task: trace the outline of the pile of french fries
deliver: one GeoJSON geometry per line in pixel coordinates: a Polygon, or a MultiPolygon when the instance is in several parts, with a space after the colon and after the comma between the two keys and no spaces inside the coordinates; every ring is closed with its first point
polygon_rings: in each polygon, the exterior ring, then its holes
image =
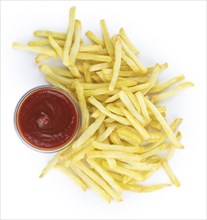
{"type": "Polygon", "coordinates": [[[82,115],[82,126],[80,135],[74,142],[58,153],[54,157],[46,166],[41,173],[41,178],[53,167],[58,168],[69,177],[85,191],[89,187],[95,191],[109,203],[112,199],[122,202],[122,194],[124,190],[136,192],[149,192],[173,185],[179,187],[180,183],[170,166],[168,162],[173,155],[176,149],[182,149],[181,138],[181,132],[177,131],[182,119],[177,118],[169,125],[166,119],[166,107],[158,103],[176,94],[185,88],[193,86],[192,82],[177,83],[184,80],[184,76],[180,75],[163,83],[159,83],[158,76],[167,67],[167,63],[163,64],[157,64],[151,67],[145,67],[138,58],[139,51],[131,42],[122,27],[116,36],[110,36],[105,21],[101,19],[100,23],[103,39],[89,30],[86,35],[92,44],[84,44],[81,34],[81,22],[75,19],[76,7],[71,7],[69,14],[69,23],[67,33],[61,33],[49,31],[35,31],[34,35],[40,38],[25,45],[18,43],[13,43],[14,48],[31,51],[38,54],[34,60],[38,64],[51,58],[62,60],[63,67],[59,68],[44,64],[39,65],[40,71],[44,73],[48,82],[64,90],[75,97],[79,103],[82,115]],[[160,168],[164,169],[169,177],[171,183],[166,183],[150,185],[142,184],[160,168]]]}

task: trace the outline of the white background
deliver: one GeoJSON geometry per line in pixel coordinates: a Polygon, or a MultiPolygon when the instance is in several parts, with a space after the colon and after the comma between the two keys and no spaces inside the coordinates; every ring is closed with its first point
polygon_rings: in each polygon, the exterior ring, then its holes
{"type": "MultiPolygon", "coordinates": [[[[1,11],[1,90],[1,99],[2,103],[1,116],[1,198],[2,202],[1,213],[2,219],[143,219],[206,219],[206,130],[206,22],[206,2],[193,1],[187,2],[172,1],[168,2],[162,1],[152,2],[148,1],[130,2],[88,2],[84,1],[80,2],[63,1],[11,2],[3,1],[1,11]],[[176,152],[170,164],[181,182],[181,188],[172,187],[148,194],[138,194],[126,192],[123,197],[124,201],[120,203],[113,202],[109,205],[90,190],[84,193],[65,176],[53,169],[43,180],[38,178],[42,168],[53,155],[38,153],[29,149],[20,141],[15,132],[13,124],[13,114],[15,106],[20,97],[28,90],[38,85],[46,83],[42,75],[33,61],[34,55],[30,53],[13,50],[11,46],[13,41],[26,42],[33,39],[32,32],[37,29],[49,29],[59,31],[66,31],[68,20],[68,10],[73,5],[77,5],[77,18],[82,21],[83,33],[90,29],[100,35],[99,19],[105,18],[111,34],[116,33],[122,25],[130,37],[141,52],[140,59],[147,65],[153,65],[157,62],[161,63],[168,61],[169,69],[161,74],[160,79],[164,80],[179,74],[185,74],[186,78],[194,82],[196,86],[186,90],[166,103],[168,107],[168,118],[170,123],[176,116],[184,119],[181,128],[185,149],[176,152]]],[[[170,182],[162,170],[150,181],[170,182]]]]}

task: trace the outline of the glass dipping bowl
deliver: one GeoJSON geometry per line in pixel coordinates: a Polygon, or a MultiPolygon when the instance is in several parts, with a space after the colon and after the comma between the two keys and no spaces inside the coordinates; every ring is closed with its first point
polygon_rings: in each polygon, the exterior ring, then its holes
{"type": "Polygon", "coordinates": [[[15,129],[20,139],[29,147],[37,151],[42,152],[51,153],[59,151],[66,147],[76,139],[80,131],[82,119],[80,108],[78,103],[74,97],[65,91],[56,87],[48,85],[43,86],[39,86],[32,89],[25,93],[20,99],[15,109],[14,116],[14,123],[15,129]],[[58,125],[64,129],[59,131],[57,125],[55,127],[55,121],[58,122],[58,118],[69,115],[58,125]],[[53,133],[48,129],[52,126],[54,130],[58,130],[59,134],[53,133]],[[55,145],[53,140],[58,141],[60,143],[55,145]],[[40,134],[41,140],[37,138],[39,136],[36,134],[40,134]],[[45,105],[45,109],[48,111],[43,110],[45,105]],[[52,100],[54,104],[52,107],[52,100]],[[56,100],[56,106],[54,100],[56,100]],[[59,106],[57,104],[59,100],[59,106]],[[66,122],[69,123],[67,126],[66,122]],[[71,124],[71,128],[69,127],[71,124]],[[26,131],[26,127],[28,128],[26,131]]]}

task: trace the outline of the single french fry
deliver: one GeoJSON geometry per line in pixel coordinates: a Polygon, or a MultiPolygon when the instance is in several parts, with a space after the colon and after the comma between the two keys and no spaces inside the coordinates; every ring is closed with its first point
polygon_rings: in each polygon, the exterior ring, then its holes
{"type": "Polygon", "coordinates": [[[136,55],[139,54],[139,50],[134,46],[128,37],[126,33],[122,27],[119,32],[119,33],[121,37],[125,42],[128,46],[136,55]]]}
{"type": "Polygon", "coordinates": [[[82,119],[82,131],[84,131],[88,128],[89,124],[89,115],[88,106],[87,108],[86,100],[84,95],[84,91],[82,85],[77,81],[76,80],[75,85],[76,91],[80,107],[81,111],[82,119]]]}
{"type": "Polygon", "coordinates": [[[69,56],[69,65],[72,65],[72,67],[75,63],[76,59],[79,49],[80,45],[81,33],[81,22],[78,20],[76,20],[75,23],[75,30],[74,32],[75,40],[72,46],[71,47],[70,53],[69,56]]]}
{"type": "Polygon", "coordinates": [[[51,45],[56,52],[61,59],[63,55],[63,50],[62,49],[59,45],[50,34],[48,37],[50,45],[51,45]]]}
{"type": "Polygon", "coordinates": [[[160,102],[165,100],[173,96],[174,95],[175,95],[184,89],[194,86],[195,85],[191,82],[186,82],[181,84],[180,84],[176,87],[166,92],[163,92],[163,93],[152,96],[151,102],[152,101],[154,103],[160,102]]]}
{"type": "Polygon", "coordinates": [[[115,89],[117,80],[118,78],[121,64],[122,48],[122,43],[120,38],[118,37],[116,37],[115,40],[115,59],[113,68],[113,72],[111,81],[109,86],[109,90],[113,91],[115,89]]]}
{"type": "Polygon", "coordinates": [[[83,71],[86,83],[91,83],[92,84],[91,74],[90,73],[89,68],[89,64],[86,62],[84,62],[83,65],[83,71]]]}
{"type": "Polygon", "coordinates": [[[103,40],[90,31],[88,31],[87,30],[86,35],[90,40],[99,45],[104,46],[105,44],[103,40]]]}
{"type": "Polygon", "coordinates": [[[101,20],[100,23],[101,27],[104,40],[106,47],[111,58],[112,57],[114,56],[114,48],[110,37],[108,31],[105,21],[106,20],[101,20]]]}
{"type": "MultiPolygon", "coordinates": [[[[40,39],[42,40],[30,41],[29,40],[28,45],[31,46],[49,46],[50,44],[49,40],[47,39],[40,39]]],[[[58,39],[54,40],[58,43],[58,45],[62,47],[63,45],[64,47],[64,41],[62,40],[56,40],[58,39]]],[[[48,34],[49,37],[49,35],[53,37],[52,35],[48,34]]]]}
{"type": "Polygon", "coordinates": [[[165,160],[162,162],[162,166],[166,173],[169,177],[171,181],[175,186],[179,187],[180,186],[180,182],[179,181],[173,172],[170,166],[169,167],[169,163],[165,160]]]}
{"type": "Polygon", "coordinates": [[[57,55],[55,51],[49,48],[41,47],[37,46],[33,47],[35,46],[30,46],[15,42],[12,44],[13,48],[22,50],[29,51],[40,54],[45,55],[51,57],[57,57],[57,55]]]}
{"type": "MultiPolygon", "coordinates": [[[[50,34],[53,38],[57,39],[64,40],[66,39],[66,33],[55,32],[43,30],[36,30],[38,31],[34,31],[34,36],[39,37],[48,37],[50,34]]],[[[45,45],[40,45],[43,46],[45,45]]],[[[32,44],[31,46],[33,46],[32,44]]]]}
{"type": "Polygon", "coordinates": [[[142,114],[144,117],[146,123],[147,125],[150,121],[150,119],[146,106],[143,95],[141,92],[136,92],[135,94],[137,98],[138,102],[139,107],[140,106],[142,114]]]}
{"type": "Polygon", "coordinates": [[[100,55],[88,53],[79,52],[77,55],[77,59],[80,60],[90,60],[94,61],[109,62],[109,64],[112,60],[110,56],[104,55],[100,55]]]}
{"type": "Polygon", "coordinates": [[[74,33],[75,25],[75,13],[76,9],[75,7],[71,7],[70,9],[69,16],[69,20],[68,29],[65,42],[64,46],[63,55],[63,64],[66,66],[70,65],[69,64],[69,54],[71,49],[72,41],[74,33]]]}

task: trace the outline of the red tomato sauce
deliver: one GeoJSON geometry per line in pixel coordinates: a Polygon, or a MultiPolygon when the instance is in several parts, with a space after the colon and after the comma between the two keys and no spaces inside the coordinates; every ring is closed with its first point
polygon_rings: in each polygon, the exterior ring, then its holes
{"type": "Polygon", "coordinates": [[[78,113],[74,103],[70,100],[68,96],[61,92],[55,89],[51,88],[42,88],[34,91],[24,98],[17,112],[17,128],[19,132],[25,141],[34,147],[41,150],[54,150],[59,148],[69,142],[74,136],[78,129],[78,113]]]}

